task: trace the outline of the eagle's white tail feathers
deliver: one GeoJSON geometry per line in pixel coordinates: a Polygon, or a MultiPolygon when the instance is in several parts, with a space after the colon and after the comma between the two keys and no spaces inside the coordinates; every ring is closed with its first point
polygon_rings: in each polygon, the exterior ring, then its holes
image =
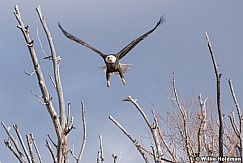
{"type": "MultiPolygon", "coordinates": [[[[124,74],[128,72],[130,69],[132,65],[133,64],[120,64],[122,71],[124,74]]],[[[102,71],[106,72],[106,68],[108,67],[104,66],[101,66],[103,67],[100,67],[102,71]]],[[[119,75],[119,73],[117,72],[114,72],[110,74],[114,75],[119,75]]]]}

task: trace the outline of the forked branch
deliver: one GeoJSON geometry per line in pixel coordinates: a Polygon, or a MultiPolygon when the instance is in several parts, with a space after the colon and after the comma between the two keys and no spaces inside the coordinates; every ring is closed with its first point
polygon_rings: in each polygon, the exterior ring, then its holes
{"type": "Polygon", "coordinates": [[[50,115],[53,122],[58,139],[61,139],[62,131],[58,117],[51,100],[51,97],[48,91],[43,75],[38,59],[34,48],[34,42],[30,37],[29,27],[24,25],[24,24],[21,18],[20,12],[17,5],[13,8],[15,9],[14,14],[18,22],[18,26],[17,26],[21,31],[23,35],[26,42],[27,47],[29,51],[34,68],[38,81],[39,86],[41,90],[43,100],[50,115]]]}
{"type": "Polygon", "coordinates": [[[42,14],[40,5],[38,5],[36,9],[37,12],[41,23],[44,30],[46,34],[48,42],[50,47],[53,64],[54,72],[54,76],[56,88],[57,93],[58,97],[59,106],[60,116],[60,123],[63,129],[65,126],[65,117],[66,119],[65,112],[65,104],[64,100],[63,91],[61,83],[59,68],[60,59],[58,58],[61,58],[56,55],[56,52],[52,38],[46,23],[45,21],[45,17],[42,14]]]}
{"type": "Polygon", "coordinates": [[[4,128],[6,133],[7,133],[8,137],[8,139],[5,139],[4,142],[5,144],[16,157],[19,161],[19,162],[24,163],[26,162],[26,157],[25,159],[24,155],[20,149],[18,145],[18,141],[14,138],[10,131],[10,127],[7,127],[4,122],[1,122],[1,123],[4,128]],[[11,145],[13,144],[14,146],[11,145]]]}

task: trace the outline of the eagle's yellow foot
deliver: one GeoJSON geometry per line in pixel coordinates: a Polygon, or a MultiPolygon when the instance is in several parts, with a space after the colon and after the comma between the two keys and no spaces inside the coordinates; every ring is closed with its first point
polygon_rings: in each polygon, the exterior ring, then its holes
{"type": "Polygon", "coordinates": [[[126,83],[125,79],[123,77],[122,80],[123,85],[127,84],[126,83]]]}
{"type": "Polygon", "coordinates": [[[107,81],[107,86],[109,89],[110,85],[110,81],[107,81]]]}

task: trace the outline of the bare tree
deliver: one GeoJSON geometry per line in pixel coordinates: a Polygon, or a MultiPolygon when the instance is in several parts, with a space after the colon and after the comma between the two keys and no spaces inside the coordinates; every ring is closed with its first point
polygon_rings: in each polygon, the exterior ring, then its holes
{"type": "MultiPolygon", "coordinates": [[[[25,26],[22,20],[20,12],[17,5],[14,8],[14,14],[18,22],[18,27],[22,33],[28,49],[32,62],[34,69],[32,74],[36,74],[38,82],[39,87],[41,91],[41,96],[36,95],[36,97],[40,97],[42,100],[41,102],[46,108],[52,121],[55,131],[57,139],[57,143],[56,144],[50,139],[55,148],[53,149],[51,144],[46,140],[46,145],[50,152],[54,162],[59,163],[68,163],[68,155],[69,151],[68,146],[68,136],[74,127],[73,124],[73,118],[70,114],[70,103],[68,104],[68,108],[66,109],[62,86],[60,76],[60,72],[59,68],[61,61],[61,57],[57,56],[56,52],[52,38],[45,21],[45,18],[42,14],[40,6],[37,6],[36,10],[47,39],[51,53],[47,58],[52,61],[52,64],[54,72],[54,79],[51,78],[56,91],[56,94],[58,98],[58,114],[53,104],[52,99],[53,99],[48,90],[41,67],[34,46],[34,41],[30,37],[30,31],[28,26],[25,26]],[[68,116],[66,117],[67,109],[68,111],[68,116]]],[[[33,163],[37,162],[33,151],[35,150],[37,154],[39,162],[42,162],[40,154],[38,150],[32,134],[28,134],[26,137],[29,150],[28,153],[21,136],[18,130],[17,125],[14,126],[16,134],[24,152],[24,155],[23,153],[18,145],[18,141],[11,135],[9,126],[8,128],[3,122],[2,124],[10,139],[6,139],[5,142],[6,146],[13,152],[20,162],[26,162],[26,159],[29,163],[33,163]],[[14,146],[11,145],[13,142],[14,146]]],[[[86,141],[86,125],[84,111],[84,106],[82,101],[82,115],[84,131],[83,137],[83,141],[79,156],[76,160],[77,163],[81,162],[81,159],[85,145],[86,141]]]]}

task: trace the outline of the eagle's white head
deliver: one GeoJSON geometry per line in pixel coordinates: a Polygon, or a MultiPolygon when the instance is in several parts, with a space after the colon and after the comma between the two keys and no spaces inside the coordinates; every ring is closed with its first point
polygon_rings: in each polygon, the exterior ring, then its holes
{"type": "Polygon", "coordinates": [[[105,59],[106,62],[109,63],[115,63],[116,61],[116,57],[113,55],[108,55],[105,59]]]}

